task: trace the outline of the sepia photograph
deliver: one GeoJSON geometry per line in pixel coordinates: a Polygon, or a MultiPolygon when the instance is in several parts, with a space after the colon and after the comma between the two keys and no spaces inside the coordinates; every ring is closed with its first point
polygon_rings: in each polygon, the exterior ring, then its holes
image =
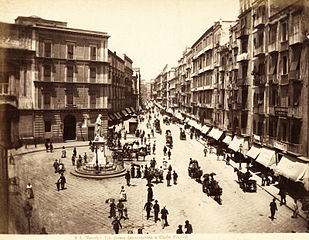
{"type": "Polygon", "coordinates": [[[39,239],[43,238],[84,240],[197,239],[308,239],[309,229],[309,0],[47,0],[0,0],[0,170],[0,239],[39,239]]]}

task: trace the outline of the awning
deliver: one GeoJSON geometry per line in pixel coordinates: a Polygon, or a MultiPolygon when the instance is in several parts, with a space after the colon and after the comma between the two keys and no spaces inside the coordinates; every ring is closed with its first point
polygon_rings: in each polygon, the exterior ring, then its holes
{"type": "Polygon", "coordinates": [[[261,150],[261,148],[257,147],[256,147],[253,145],[247,153],[246,156],[248,156],[252,158],[252,159],[256,159],[259,154],[260,154],[261,150]]]}
{"type": "Polygon", "coordinates": [[[110,121],[115,120],[115,117],[113,113],[109,113],[108,116],[109,119],[107,120],[112,120],[110,121]]]}
{"type": "Polygon", "coordinates": [[[110,116],[109,114],[108,116],[108,121],[112,121],[111,117],[110,116]]]}
{"type": "Polygon", "coordinates": [[[308,168],[309,164],[307,163],[300,162],[293,158],[283,156],[278,164],[274,169],[274,172],[279,175],[281,175],[293,181],[298,182],[303,182],[307,171],[308,171],[308,168]]]}
{"type": "Polygon", "coordinates": [[[134,113],[135,112],[135,108],[134,107],[130,107],[131,112],[134,113]]]}
{"type": "Polygon", "coordinates": [[[170,107],[167,111],[168,113],[173,114],[173,111],[170,107]]]}
{"type": "Polygon", "coordinates": [[[231,149],[236,152],[239,152],[240,148],[239,148],[241,144],[243,147],[244,143],[244,138],[236,136],[234,136],[234,137],[230,143],[228,147],[230,149],[231,149]]]}
{"type": "Polygon", "coordinates": [[[274,164],[276,163],[276,152],[273,150],[268,149],[266,148],[262,148],[260,153],[256,160],[259,163],[265,166],[265,167],[274,168],[274,164]]]}
{"type": "Polygon", "coordinates": [[[197,129],[201,131],[202,131],[202,125],[198,123],[197,122],[196,129],[197,129]]]}
{"type": "Polygon", "coordinates": [[[225,136],[225,139],[224,137],[223,142],[227,144],[228,146],[232,140],[232,137],[230,136],[225,136]]]}
{"type": "Polygon", "coordinates": [[[215,132],[213,137],[215,140],[219,140],[223,133],[221,130],[217,129],[215,129],[215,132]]]}
{"type": "Polygon", "coordinates": [[[124,109],[130,114],[132,113],[132,110],[129,108],[124,109]]]}
{"type": "Polygon", "coordinates": [[[175,115],[175,117],[179,119],[179,120],[183,120],[183,115],[182,117],[181,113],[177,112],[175,115]]]}
{"type": "Polygon", "coordinates": [[[119,114],[121,113],[114,113],[115,116],[118,120],[122,118],[123,117],[119,114]]]}
{"type": "Polygon", "coordinates": [[[203,126],[202,127],[201,131],[203,134],[207,134],[207,133],[209,130],[211,128],[206,125],[205,125],[203,126]]]}
{"type": "Polygon", "coordinates": [[[128,116],[129,115],[127,111],[126,110],[122,110],[121,112],[124,116],[128,116]]]}

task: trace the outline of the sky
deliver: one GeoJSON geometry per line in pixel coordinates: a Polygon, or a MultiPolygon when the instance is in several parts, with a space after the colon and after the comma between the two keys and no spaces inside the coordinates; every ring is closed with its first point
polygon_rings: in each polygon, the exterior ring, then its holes
{"type": "Polygon", "coordinates": [[[110,35],[108,46],[110,50],[115,51],[119,54],[126,53],[133,61],[133,67],[140,67],[142,78],[148,81],[155,78],[162,70],[167,63],[171,67],[177,66],[177,62],[181,57],[186,46],[190,47],[214,22],[220,19],[225,20],[236,20],[239,13],[239,0],[73,0],[0,0],[0,8],[1,10],[0,21],[4,22],[13,23],[17,16],[30,16],[34,15],[46,19],[64,21],[68,23],[68,27],[106,32],[110,35]]]}

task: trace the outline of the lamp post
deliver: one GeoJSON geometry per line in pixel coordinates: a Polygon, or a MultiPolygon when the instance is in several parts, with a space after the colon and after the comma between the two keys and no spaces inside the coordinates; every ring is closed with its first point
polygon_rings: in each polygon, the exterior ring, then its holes
{"type": "Polygon", "coordinates": [[[239,170],[243,169],[242,168],[241,165],[242,159],[241,161],[242,156],[241,155],[243,146],[242,145],[241,143],[239,146],[239,170]]]}
{"type": "Polygon", "coordinates": [[[23,208],[25,217],[27,218],[28,224],[28,232],[30,235],[30,219],[32,216],[32,211],[33,207],[30,205],[29,201],[27,201],[25,206],[23,208]]]}

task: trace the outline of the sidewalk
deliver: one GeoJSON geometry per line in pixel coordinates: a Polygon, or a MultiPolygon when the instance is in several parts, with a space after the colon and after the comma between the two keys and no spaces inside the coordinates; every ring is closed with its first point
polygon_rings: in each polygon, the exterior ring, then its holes
{"type": "MultiPolygon", "coordinates": [[[[258,175],[253,172],[249,170],[252,175],[251,179],[256,180],[257,187],[258,186],[270,195],[278,200],[280,204],[280,196],[278,195],[279,189],[277,188],[272,184],[269,186],[263,186],[259,183],[261,183],[261,179],[258,175]]],[[[286,198],[286,207],[293,211],[293,208],[294,200],[291,196],[287,195],[286,198]]],[[[300,216],[303,220],[307,221],[306,217],[306,213],[300,207],[299,210],[299,218],[300,216]]],[[[236,163],[232,160],[230,160],[230,166],[238,169],[238,163],[236,163]]],[[[207,153],[210,154],[216,157],[214,158],[217,159],[217,154],[213,151],[217,149],[214,147],[212,147],[212,153],[207,153]]],[[[201,139],[197,139],[195,140],[204,146],[206,142],[201,139]]],[[[190,136],[190,131],[186,130],[185,130],[188,135],[190,136]]],[[[178,127],[181,127],[178,125],[177,123],[178,127]]],[[[226,159],[222,160],[225,161],[225,160],[226,159]]],[[[245,165],[245,163],[242,164],[245,165]]]]}
{"type": "MultiPolygon", "coordinates": [[[[46,151],[45,145],[43,144],[37,144],[36,146],[34,145],[29,145],[20,147],[22,148],[14,149],[10,149],[8,155],[12,154],[13,156],[20,155],[37,152],[46,151]]],[[[64,145],[66,149],[69,148],[77,147],[88,146],[88,141],[68,141],[70,142],[58,143],[53,143],[54,150],[57,149],[61,149],[64,145]]]]}

